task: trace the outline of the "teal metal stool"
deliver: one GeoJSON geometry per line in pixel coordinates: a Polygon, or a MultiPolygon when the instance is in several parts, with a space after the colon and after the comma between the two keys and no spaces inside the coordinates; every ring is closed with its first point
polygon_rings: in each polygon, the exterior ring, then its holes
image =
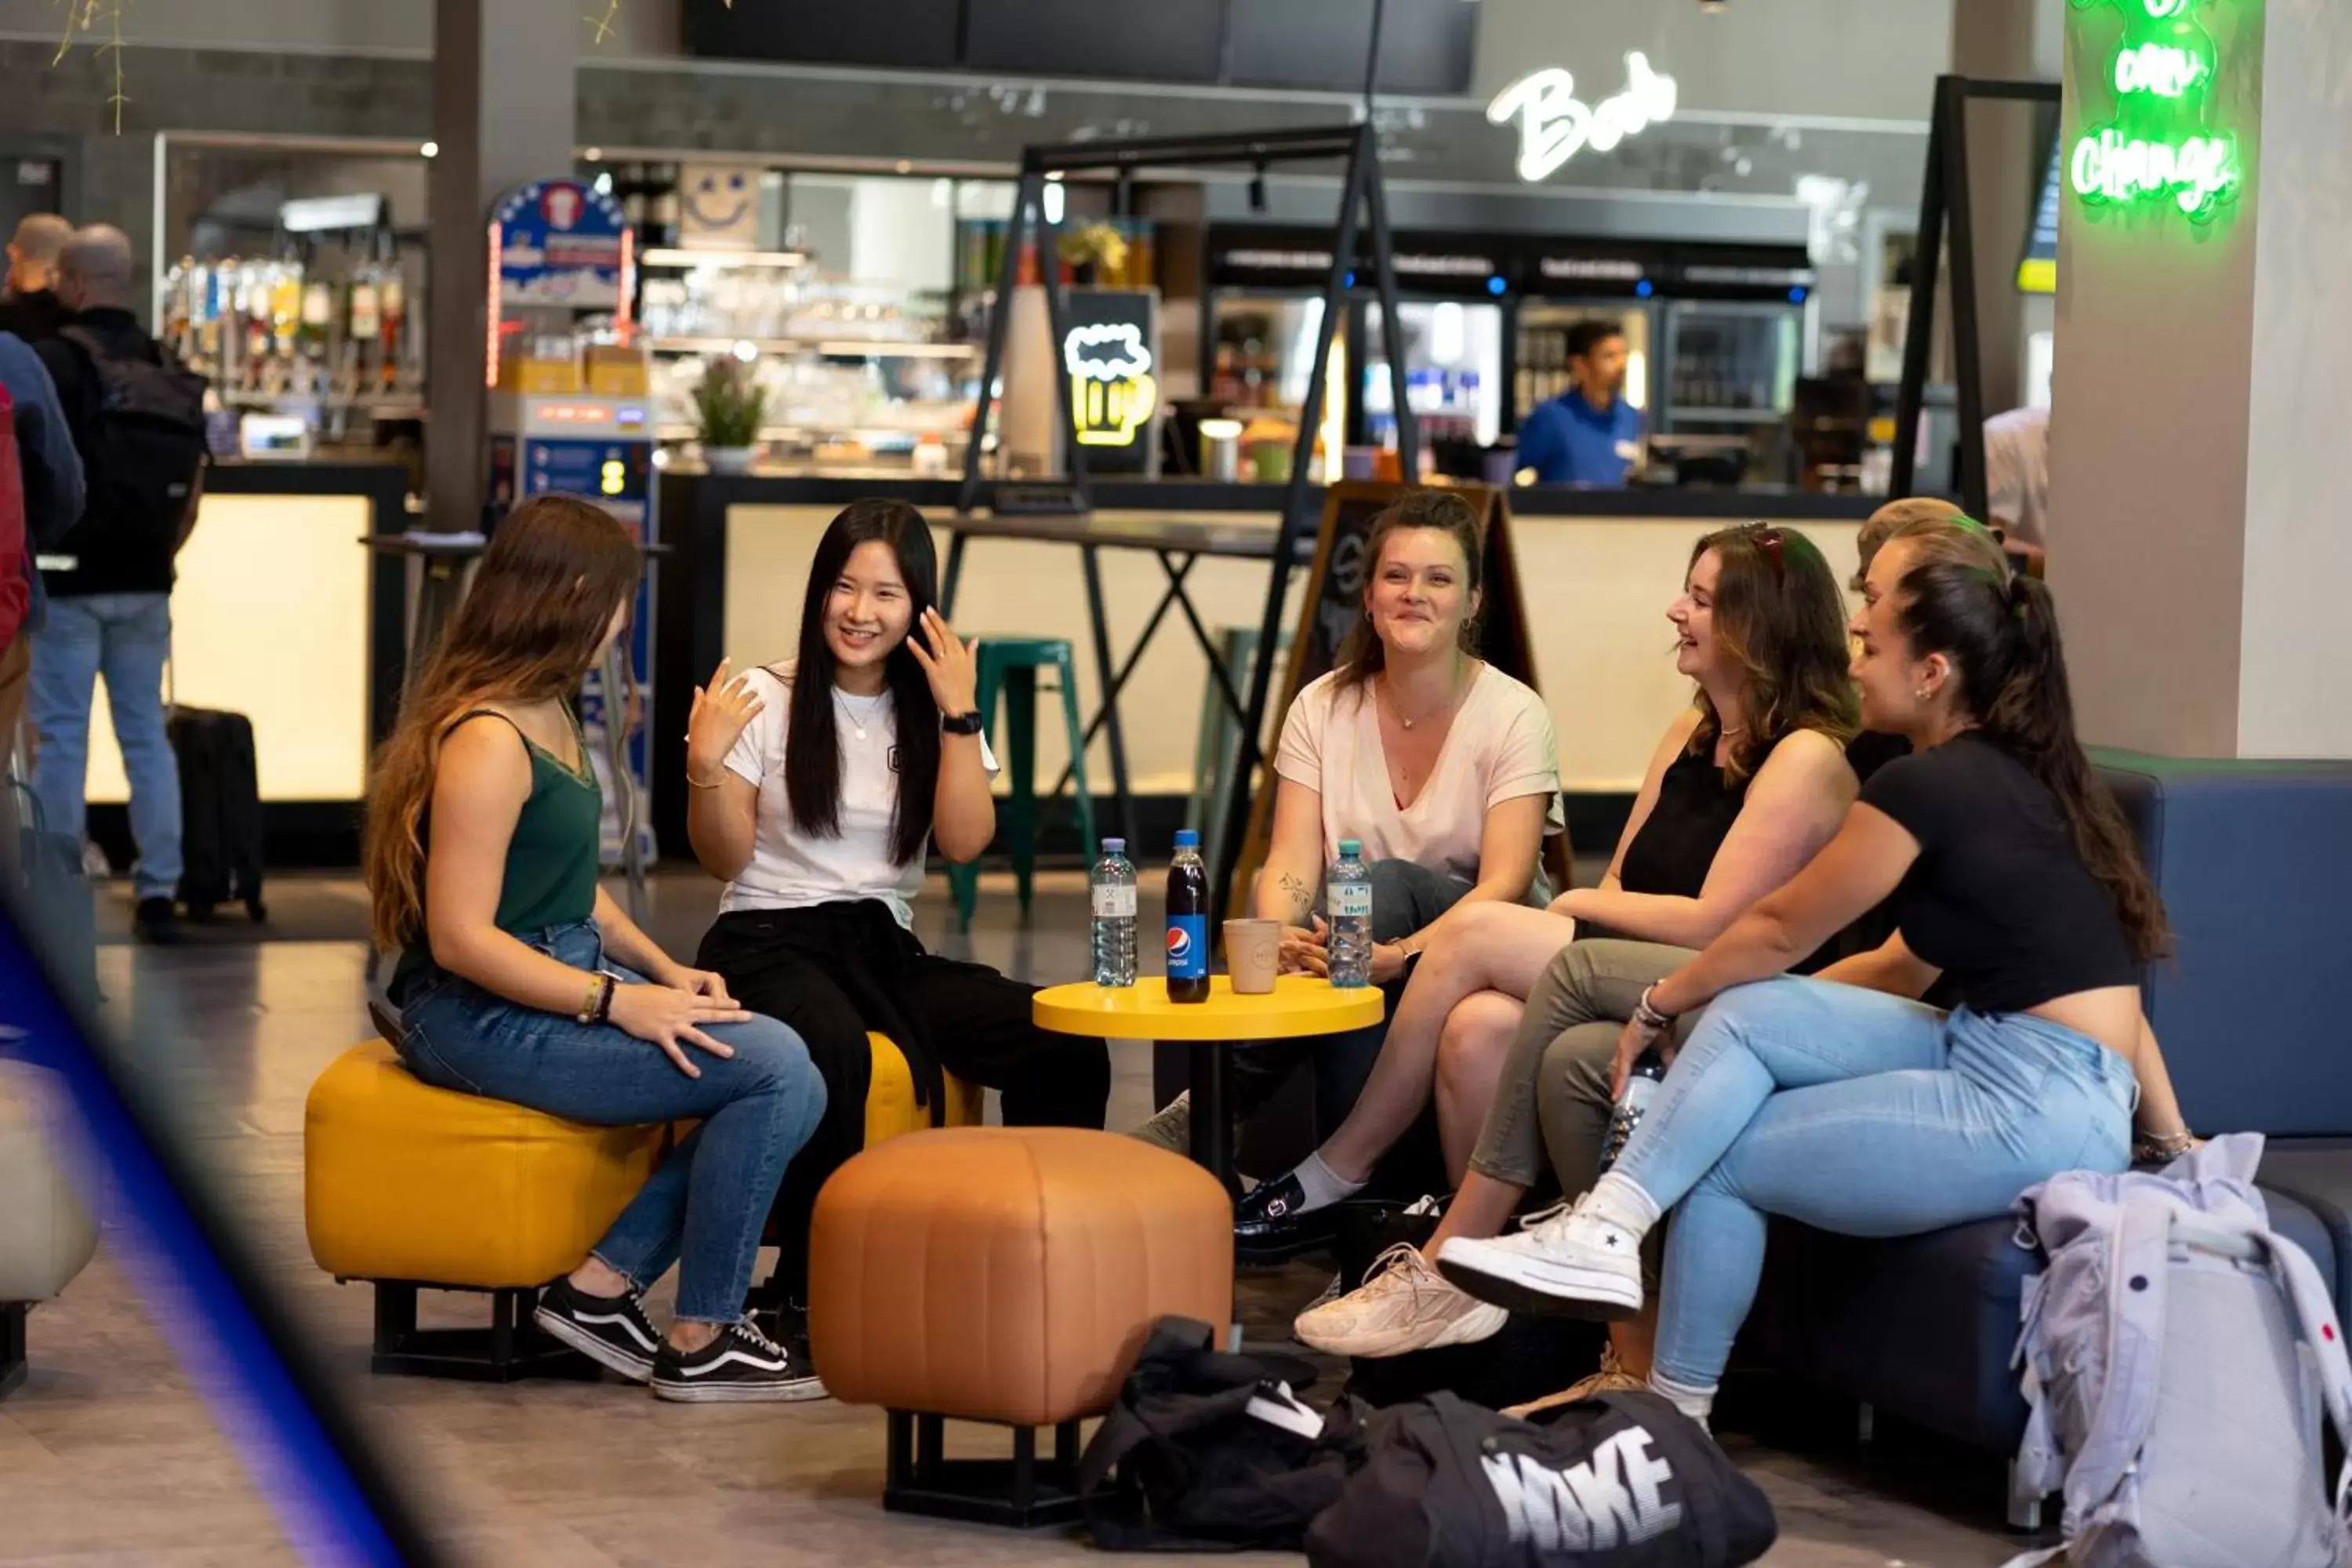
{"type": "MultiPolygon", "coordinates": [[[[1090,858],[1097,843],[1094,811],[1085,772],[1085,735],[1077,706],[1071,644],[1067,639],[982,636],[976,649],[977,702],[992,748],[996,748],[996,721],[1000,695],[1004,706],[1005,727],[999,759],[1007,773],[1010,793],[999,801],[999,840],[1011,848],[1023,915],[1031,910],[1039,811],[1034,778],[1038,671],[1051,668],[1057,676],[1070,752],[1070,773],[1078,824],[1086,851],[1090,858]]],[[[976,907],[979,872],[976,864],[950,867],[949,877],[960,925],[968,927],[976,907]]]]}

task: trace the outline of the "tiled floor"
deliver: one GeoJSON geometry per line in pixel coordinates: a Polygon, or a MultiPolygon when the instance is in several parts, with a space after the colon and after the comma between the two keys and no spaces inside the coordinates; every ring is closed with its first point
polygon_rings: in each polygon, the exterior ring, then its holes
{"type": "MultiPolygon", "coordinates": [[[[365,1375],[370,1306],[361,1287],[338,1287],[311,1265],[303,1238],[299,1170],[302,1097],[331,1057],[368,1032],[361,995],[362,949],[348,939],[247,942],[228,934],[173,951],[108,945],[100,956],[110,1017],[130,1029],[125,1059],[175,1106],[218,1196],[296,1317],[338,1370],[362,1428],[454,1560],[491,1564],[987,1563],[1074,1559],[1089,1549],[1076,1538],[1021,1536],[884,1515],[877,1505],[884,1457],[881,1416],[829,1404],[732,1408],[666,1406],[625,1386],[541,1384],[499,1388],[365,1375]]],[[[220,1424],[159,1334],[115,1245],[58,1302],[33,1316],[31,1380],[0,1407],[0,1563],[256,1564],[296,1559],[220,1424]]],[[[2022,1544],[1998,1529],[1997,1468],[1890,1436],[1860,1451],[1840,1427],[1852,1417],[1767,1398],[1748,1400],[1752,1430],[1727,1442],[1779,1509],[1782,1541],[1766,1561],[1790,1568],[1995,1565],[2022,1544]]],[[[988,886],[972,955],[1033,979],[1067,979],[1084,971],[1083,888],[1069,877],[1048,880],[1032,929],[1016,929],[1009,887],[988,886]]],[[[319,937],[357,931],[360,896],[346,881],[286,885],[279,920],[319,937]]],[[[1245,1281],[1241,1312],[1255,1337],[1274,1339],[1320,1281],[1303,1265],[1245,1281]]],[[[709,916],[708,885],[680,876],[656,884],[656,933],[686,951],[709,916]]],[[[1150,1110],[1146,1048],[1116,1047],[1113,1126],[1131,1127],[1150,1110]]],[[[925,899],[923,933],[937,943],[944,898],[925,899]]]]}

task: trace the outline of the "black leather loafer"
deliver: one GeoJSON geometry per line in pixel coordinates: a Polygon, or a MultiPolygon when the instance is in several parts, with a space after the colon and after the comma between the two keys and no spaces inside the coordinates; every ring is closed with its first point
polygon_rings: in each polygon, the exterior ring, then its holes
{"type": "Polygon", "coordinates": [[[1330,1244],[1336,1232],[1337,1205],[1304,1211],[1305,1194],[1295,1174],[1289,1173],[1260,1184],[1236,1201],[1234,1236],[1237,1258],[1252,1264],[1277,1264],[1301,1253],[1330,1244]]]}

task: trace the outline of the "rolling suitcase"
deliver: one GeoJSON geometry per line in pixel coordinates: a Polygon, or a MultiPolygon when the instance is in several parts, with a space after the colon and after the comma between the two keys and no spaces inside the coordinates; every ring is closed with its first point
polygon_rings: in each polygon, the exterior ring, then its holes
{"type": "Polygon", "coordinates": [[[168,733],[176,756],[183,799],[184,867],[178,895],[192,920],[206,920],[218,905],[240,900],[257,924],[268,917],[262,898],[263,823],[258,795],[252,725],[243,714],[174,706],[169,710],[168,733]]]}

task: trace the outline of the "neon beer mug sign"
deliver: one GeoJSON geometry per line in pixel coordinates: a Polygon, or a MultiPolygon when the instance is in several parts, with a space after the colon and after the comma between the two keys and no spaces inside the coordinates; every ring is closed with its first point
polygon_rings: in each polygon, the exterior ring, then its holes
{"type": "Polygon", "coordinates": [[[1622,89],[1589,106],[1574,96],[1574,77],[1565,68],[1549,68],[1530,73],[1499,91],[1487,107],[1486,119],[1499,126],[1517,118],[1521,142],[1516,170],[1523,182],[1541,182],[1586,147],[1607,153],[1630,136],[1674,115],[1677,91],[1675,79],[1654,71],[1643,52],[1633,51],[1625,56],[1627,84],[1622,89]]]}
{"type": "Polygon", "coordinates": [[[2168,205],[2199,224],[2210,222],[2236,194],[2243,174],[2234,132],[2210,124],[2211,93],[2218,70],[2217,45],[2193,16],[2200,3],[2210,7],[2224,0],[2070,0],[2076,11],[2111,5],[2123,14],[2124,30],[2105,74],[2115,99],[2115,116],[2105,124],[2086,125],[2069,151],[2068,181],[2077,197],[2090,206],[2158,207],[2168,205]]]}
{"type": "Polygon", "coordinates": [[[1153,355],[1143,341],[1143,330],[1132,321],[1076,326],[1067,332],[1064,344],[1065,368],[1071,378],[1076,438],[1083,446],[1128,447],[1135,441],[1138,429],[1151,418],[1157,401],[1156,379],[1151,373],[1153,355]]]}

